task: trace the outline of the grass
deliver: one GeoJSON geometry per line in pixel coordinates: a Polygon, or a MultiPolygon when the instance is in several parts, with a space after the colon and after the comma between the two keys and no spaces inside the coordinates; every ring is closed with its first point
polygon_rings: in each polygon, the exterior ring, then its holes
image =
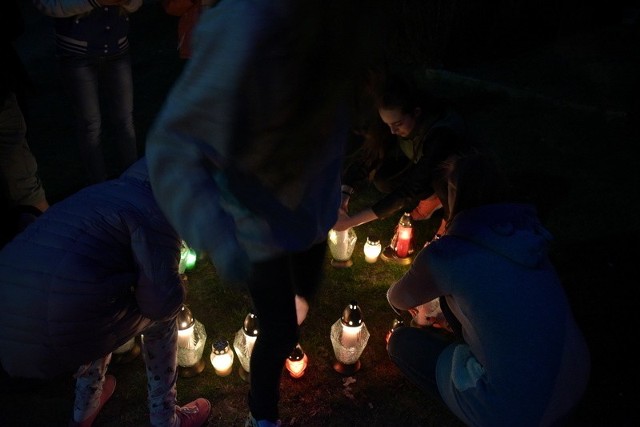
{"type": "MultiPolygon", "coordinates": [[[[592,351],[593,365],[591,384],[570,426],[634,425],[631,403],[640,396],[631,390],[634,368],[624,346],[632,341],[635,308],[633,294],[637,281],[639,224],[638,159],[630,154],[638,139],[631,126],[634,117],[615,113],[628,110],[628,105],[602,107],[585,88],[578,98],[552,98],[527,86],[534,80],[555,75],[542,63],[512,59],[526,68],[500,63],[480,80],[469,77],[481,75],[477,69],[448,76],[417,70],[424,83],[448,97],[466,117],[477,136],[496,152],[524,199],[537,205],[543,220],[556,239],[552,247],[552,256],[592,351]],[[535,78],[505,86],[490,85],[487,81],[512,69],[535,78]]],[[[362,250],[367,234],[377,234],[387,245],[398,217],[360,226],[351,268],[334,269],[327,254],[324,283],[302,331],[301,344],[310,359],[306,374],[296,381],[283,373],[281,393],[281,413],[284,426],[376,426],[399,425],[429,427],[462,425],[445,407],[422,393],[401,375],[385,353],[384,338],[394,316],[385,299],[386,289],[408,269],[383,262],[365,263],[362,250]],[[330,326],[337,320],[346,304],[354,299],[360,303],[371,338],[361,357],[362,369],[351,377],[341,376],[331,368],[335,359],[329,338],[330,326]]],[[[51,202],[57,201],[82,187],[81,166],[75,147],[69,107],[56,79],[52,42],[47,21],[36,13],[29,13],[27,33],[19,46],[38,89],[31,103],[29,139],[51,202]]],[[[151,2],[137,14],[133,29],[136,122],[142,149],[144,136],[181,66],[174,51],[176,22],[151,2]]],[[[247,294],[220,286],[215,269],[205,257],[190,271],[187,302],[208,333],[204,357],[209,358],[212,341],[220,336],[231,341],[251,306],[247,294]]],[[[66,426],[73,400],[73,379],[64,377],[49,382],[3,381],[0,417],[3,425],[38,426],[66,426]]],[[[246,398],[248,386],[235,371],[228,377],[217,377],[208,361],[201,376],[178,379],[179,404],[203,395],[214,402],[210,425],[240,426],[247,412],[246,398]]],[[[147,426],[145,370],[141,357],[130,363],[110,367],[118,382],[114,396],[97,419],[95,426],[147,426]]],[[[436,219],[415,223],[419,248],[434,232],[436,219]]],[[[379,197],[372,189],[351,203],[355,210],[379,197]]],[[[560,80],[566,91],[575,79],[560,80]]],[[[617,89],[624,79],[610,83],[617,89]]]]}

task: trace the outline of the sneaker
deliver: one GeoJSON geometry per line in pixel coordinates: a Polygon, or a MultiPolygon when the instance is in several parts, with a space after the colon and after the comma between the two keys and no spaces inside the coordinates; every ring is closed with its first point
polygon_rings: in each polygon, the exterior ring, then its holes
{"type": "Polygon", "coordinates": [[[69,427],[91,427],[97,416],[106,402],[110,399],[114,392],[116,384],[116,380],[114,376],[109,374],[105,376],[105,380],[102,387],[102,392],[100,397],[100,401],[98,406],[94,413],[87,418],[80,422],[76,422],[73,417],[69,423],[69,427]]]}
{"type": "Polygon", "coordinates": [[[256,420],[250,413],[247,418],[245,423],[245,427],[280,427],[282,422],[278,419],[275,423],[265,419],[263,420],[256,420]]]}
{"type": "Polygon", "coordinates": [[[207,399],[199,398],[181,407],[176,408],[176,414],[180,421],[180,427],[200,427],[206,423],[207,423],[211,410],[211,404],[207,399]]]}
{"type": "Polygon", "coordinates": [[[423,220],[430,219],[434,212],[443,207],[440,200],[437,196],[433,195],[428,198],[421,200],[418,205],[411,213],[411,218],[415,220],[423,220]]]}

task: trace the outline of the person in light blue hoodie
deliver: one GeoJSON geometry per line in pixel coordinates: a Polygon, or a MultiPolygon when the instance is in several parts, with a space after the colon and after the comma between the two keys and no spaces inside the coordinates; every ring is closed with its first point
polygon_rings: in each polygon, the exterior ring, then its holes
{"type": "Polygon", "coordinates": [[[489,157],[476,152],[448,159],[443,165],[448,184],[448,200],[450,212],[444,235],[423,248],[406,274],[389,288],[387,295],[390,305],[398,312],[413,310],[420,305],[437,298],[453,333],[445,333],[443,329],[404,327],[395,331],[389,339],[388,352],[391,359],[405,375],[426,392],[439,399],[468,426],[561,426],[584,394],[590,374],[590,355],[584,336],[572,313],[571,307],[557,273],[548,256],[549,233],[540,222],[534,206],[508,202],[508,187],[489,157]]]}
{"type": "MultiPolygon", "coordinates": [[[[299,324],[305,319],[310,301],[321,282],[327,234],[336,221],[340,200],[340,175],[350,120],[348,104],[353,93],[351,62],[359,53],[350,47],[359,35],[350,20],[356,15],[355,1],[224,0],[202,14],[193,34],[192,55],[166,101],[149,134],[146,145],[151,180],[158,203],[176,229],[195,250],[208,252],[223,284],[247,285],[261,327],[251,355],[248,426],[271,426],[280,424],[278,407],[281,379],[285,361],[299,340],[299,324]]],[[[362,13],[366,4],[356,11],[362,13]]]]}

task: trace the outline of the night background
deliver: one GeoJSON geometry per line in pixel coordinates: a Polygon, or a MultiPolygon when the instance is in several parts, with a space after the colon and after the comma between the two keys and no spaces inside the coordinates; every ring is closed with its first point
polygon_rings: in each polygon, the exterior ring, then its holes
{"type": "MultiPolygon", "coordinates": [[[[523,199],[537,205],[543,222],[555,237],[551,253],[591,350],[592,372],[589,387],[569,426],[634,426],[640,423],[636,403],[640,399],[636,350],[638,266],[640,229],[640,161],[637,156],[639,139],[640,7],[636,2],[619,0],[590,5],[573,0],[475,2],[471,1],[373,0],[379,11],[370,27],[379,37],[381,58],[413,73],[425,87],[450,100],[484,142],[494,149],[523,199]]],[[[307,374],[298,380],[283,377],[281,407],[283,426],[462,426],[445,407],[420,393],[388,360],[382,339],[393,317],[384,297],[387,287],[407,270],[404,266],[364,263],[362,247],[368,233],[376,233],[387,244],[398,218],[359,226],[353,268],[333,269],[327,257],[325,285],[302,330],[303,346],[311,358],[307,374]],[[362,356],[362,370],[345,379],[332,370],[333,353],[329,339],[329,328],[352,298],[360,301],[372,337],[362,356]]],[[[72,111],[57,77],[53,30],[49,19],[24,0],[24,16],[28,27],[16,45],[35,85],[27,101],[28,141],[39,163],[39,171],[51,204],[83,188],[82,170],[74,136],[72,111]]],[[[139,148],[143,151],[145,135],[181,67],[176,50],[177,18],[165,14],[158,0],[146,0],[142,8],[132,15],[130,40],[133,64],[135,117],[139,148]]],[[[43,382],[2,378],[0,385],[0,426],[65,426],[73,403],[73,378],[43,382]]],[[[232,340],[250,306],[247,295],[222,287],[210,262],[201,258],[189,275],[188,305],[207,329],[206,363],[213,340],[220,336],[232,340]]],[[[178,400],[182,404],[201,396],[210,399],[213,407],[209,425],[241,426],[248,411],[245,400],[248,386],[238,375],[217,378],[210,364],[199,377],[178,379],[178,400]]],[[[95,426],[147,426],[145,365],[139,357],[128,364],[114,365],[109,370],[119,379],[115,393],[96,420],[95,426]]],[[[437,227],[434,220],[416,224],[419,238],[426,242],[437,227]]],[[[364,204],[378,196],[372,190],[359,201],[364,204]]]]}

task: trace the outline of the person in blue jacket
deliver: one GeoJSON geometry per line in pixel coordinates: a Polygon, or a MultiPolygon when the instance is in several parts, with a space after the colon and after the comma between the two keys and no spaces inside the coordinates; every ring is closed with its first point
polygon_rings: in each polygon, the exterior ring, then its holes
{"type": "Polygon", "coordinates": [[[184,283],[179,271],[181,239],[159,209],[151,190],[145,158],[141,158],[117,179],[90,186],[54,204],[0,251],[0,364],[10,377],[48,379],[75,372],[76,382],[72,426],[90,426],[115,389],[115,378],[107,373],[112,351],[143,333],[143,352],[148,381],[148,407],[152,426],[199,426],[206,422],[210,412],[210,402],[200,398],[182,407],[176,405],[177,355],[177,316],[185,297],[184,283]]]}
{"type": "Polygon", "coordinates": [[[469,426],[501,427],[555,426],[566,420],[585,392],[590,374],[590,353],[557,273],[548,256],[549,233],[540,222],[532,205],[509,202],[508,188],[489,157],[478,152],[447,159],[443,166],[448,185],[449,217],[444,235],[423,248],[406,274],[389,288],[387,295],[390,305],[398,311],[409,310],[437,298],[453,333],[448,335],[443,329],[404,327],[395,331],[389,339],[388,355],[402,372],[423,390],[444,402],[456,416],[469,426]]]}

